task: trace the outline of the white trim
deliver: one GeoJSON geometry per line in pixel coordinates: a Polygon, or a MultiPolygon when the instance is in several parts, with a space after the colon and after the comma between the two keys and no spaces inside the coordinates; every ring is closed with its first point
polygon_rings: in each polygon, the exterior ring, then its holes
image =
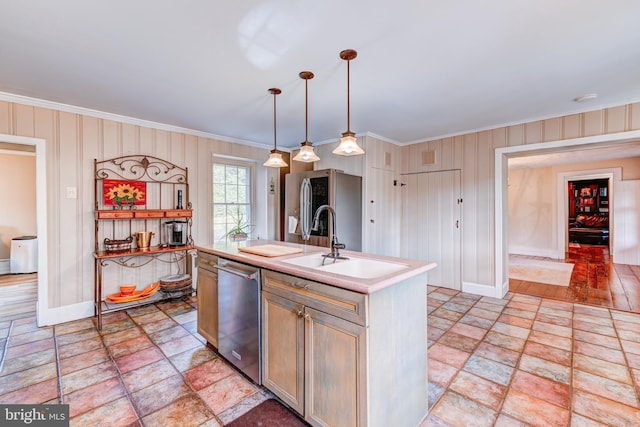
{"type": "Polygon", "coordinates": [[[609,249],[611,257],[614,258],[614,242],[615,238],[614,219],[615,211],[613,208],[615,203],[614,198],[614,191],[615,183],[620,181],[622,176],[621,168],[606,168],[604,169],[564,172],[558,173],[557,180],[557,185],[560,191],[557,192],[558,199],[557,220],[558,229],[557,238],[557,249],[566,251],[568,247],[568,227],[562,227],[561,224],[566,224],[568,216],[568,182],[578,180],[603,179],[609,179],[609,193],[608,197],[609,201],[609,249]]]}
{"type": "MultiPolygon", "coordinates": [[[[535,117],[530,117],[523,120],[507,122],[500,124],[493,124],[486,127],[476,128],[464,130],[457,132],[431,137],[424,139],[416,140],[398,144],[402,146],[410,145],[460,136],[487,131],[491,131],[501,128],[505,128],[513,126],[523,125],[534,122],[560,118],[578,114],[605,110],[609,108],[620,107],[621,105],[618,101],[618,103],[604,104],[597,107],[593,106],[590,109],[587,105],[583,108],[562,112],[552,113],[548,115],[535,117]]],[[[640,102],[640,100],[625,102],[623,105],[628,105],[640,102]]]]}
{"type": "MultiPolygon", "coordinates": [[[[270,149],[272,145],[258,143],[251,141],[215,134],[147,120],[81,107],[56,102],[3,92],[0,92],[0,101],[13,102],[31,106],[57,110],[77,114],[108,120],[173,132],[177,132],[200,137],[221,141],[240,144],[265,149],[270,149]]],[[[288,151],[284,148],[281,148],[282,151],[288,151]]]]}
{"type": "Polygon", "coordinates": [[[0,149],[0,154],[10,155],[23,156],[28,156],[32,157],[36,156],[36,153],[34,152],[25,151],[17,150],[4,149],[0,149]]]}
{"type": "Polygon", "coordinates": [[[47,181],[46,142],[44,139],[10,135],[0,134],[0,141],[10,143],[36,146],[36,205],[37,209],[36,220],[38,243],[38,293],[37,316],[38,326],[42,326],[41,319],[45,316],[48,309],[48,249],[47,210],[47,181]]]}
{"type": "Polygon", "coordinates": [[[545,249],[526,247],[521,246],[519,247],[513,247],[509,246],[509,254],[518,255],[545,257],[555,259],[564,259],[565,255],[564,251],[560,251],[555,249],[545,249]]]}
{"type": "Polygon", "coordinates": [[[464,282],[463,280],[462,287],[462,292],[485,296],[490,297],[502,298],[503,296],[495,292],[495,288],[493,286],[473,283],[469,282],[464,282]]]}
{"type": "Polygon", "coordinates": [[[93,317],[95,316],[94,303],[92,300],[50,309],[45,309],[40,307],[40,299],[37,304],[38,318],[38,326],[40,327],[52,325],[76,320],[93,317]]]}
{"type": "Polygon", "coordinates": [[[623,132],[547,142],[500,148],[495,149],[494,189],[495,195],[495,228],[494,233],[495,248],[494,257],[495,261],[494,282],[495,291],[505,295],[508,290],[508,274],[506,267],[508,263],[508,250],[505,250],[504,239],[507,235],[508,222],[507,201],[501,195],[506,194],[508,171],[508,158],[541,150],[546,152],[553,151],[568,151],[567,148],[577,148],[594,144],[610,143],[615,145],[640,139],[640,129],[635,131],[623,132]],[[505,292],[505,283],[507,284],[505,292]]]}

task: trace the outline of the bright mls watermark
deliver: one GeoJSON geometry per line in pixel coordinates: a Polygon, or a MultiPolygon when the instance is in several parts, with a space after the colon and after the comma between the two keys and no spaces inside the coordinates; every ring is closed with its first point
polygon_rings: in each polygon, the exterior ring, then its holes
{"type": "Polygon", "coordinates": [[[0,426],[4,427],[21,426],[48,427],[69,427],[69,404],[51,405],[32,405],[10,404],[0,404],[0,426]]]}

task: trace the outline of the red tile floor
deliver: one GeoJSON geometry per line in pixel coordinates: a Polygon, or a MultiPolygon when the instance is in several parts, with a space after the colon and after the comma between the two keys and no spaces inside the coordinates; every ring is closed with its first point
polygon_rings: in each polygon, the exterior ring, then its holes
{"type": "Polygon", "coordinates": [[[429,414],[426,426],[640,426],[640,314],[532,296],[510,293],[503,299],[489,298],[428,286],[428,336],[429,414]]]}
{"type": "Polygon", "coordinates": [[[205,345],[205,339],[196,332],[196,303],[194,298],[187,302],[160,303],[105,315],[102,332],[95,328],[95,319],[86,319],[38,329],[33,316],[13,319],[0,318],[0,349],[6,349],[6,356],[0,371],[0,403],[65,403],[70,405],[71,426],[220,426],[226,424],[271,396],[235,371],[205,345]]]}

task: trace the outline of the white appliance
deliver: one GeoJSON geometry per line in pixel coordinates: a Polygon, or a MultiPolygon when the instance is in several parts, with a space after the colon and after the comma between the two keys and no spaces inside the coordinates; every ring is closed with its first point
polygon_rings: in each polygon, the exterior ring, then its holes
{"type": "Polygon", "coordinates": [[[21,236],[12,239],[10,253],[10,270],[11,274],[29,273],[37,272],[37,266],[38,262],[37,255],[38,249],[36,236],[21,236]]]}

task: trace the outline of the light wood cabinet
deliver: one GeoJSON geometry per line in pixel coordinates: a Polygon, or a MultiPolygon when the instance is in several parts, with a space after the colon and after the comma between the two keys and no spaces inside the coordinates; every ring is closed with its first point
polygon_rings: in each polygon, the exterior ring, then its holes
{"type": "Polygon", "coordinates": [[[263,384],[313,426],[417,426],[427,414],[427,400],[426,273],[408,279],[372,294],[364,294],[270,270],[262,269],[262,352],[263,384]]]}
{"type": "Polygon", "coordinates": [[[342,295],[341,299],[327,299],[336,290],[329,286],[273,272],[265,271],[263,275],[264,290],[262,294],[263,366],[263,384],[278,396],[293,409],[305,417],[310,424],[320,426],[351,426],[366,425],[366,398],[364,384],[359,384],[361,378],[366,378],[366,328],[336,316],[316,309],[330,307],[341,310],[363,299],[361,294],[337,289],[342,295]],[[282,286],[300,286],[300,288],[287,289],[282,286]],[[282,295],[277,295],[268,291],[269,289],[282,295]]]}
{"type": "Polygon", "coordinates": [[[214,347],[218,348],[218,276],[214,266],[216,266],[218,261],[217,257],[213,255],[199,251],[198,254],[198,271],[197,298],[198,302],[197,321],[197,332],[208,340],[214,347]]]}

